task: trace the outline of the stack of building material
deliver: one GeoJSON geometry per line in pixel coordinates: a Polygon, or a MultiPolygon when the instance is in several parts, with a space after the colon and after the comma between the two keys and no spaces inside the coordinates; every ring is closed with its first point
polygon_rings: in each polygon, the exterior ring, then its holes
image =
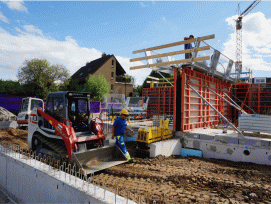
{"type": "Polygon", "coordinates": [[[10,112],[6,109],[2,107],[0,107],[0,121],[15,121],[17,120],[17,116],[10,112]]]}

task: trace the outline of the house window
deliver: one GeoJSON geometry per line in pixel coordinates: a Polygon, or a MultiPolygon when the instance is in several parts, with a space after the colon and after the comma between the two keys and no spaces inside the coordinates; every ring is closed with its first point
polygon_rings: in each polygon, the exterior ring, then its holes
{"type": "Polygon", "coordinates": [[[111,79],[114,79],[114,72],[111,72],[111,79]]]}
{"type": "Polygon", "coordinates": [[[111,91],[113,91],[113,84],[111,84],[111,91]]]}
{"type": "Polygon", "coordinates": [[[112,67],[114,67],[114,60],[112,60],[112,67]]]}

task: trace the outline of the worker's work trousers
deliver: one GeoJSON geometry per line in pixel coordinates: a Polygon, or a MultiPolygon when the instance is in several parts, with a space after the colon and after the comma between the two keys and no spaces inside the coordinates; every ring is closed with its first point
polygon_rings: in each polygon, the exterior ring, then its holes
{"type": "Polygon", "coordinates": [[[130,160],[131,159],[129,154],[127,150],[125,145],[123,136],[116,136],[116,144],[120,149],[127,159],[128,160],[130,160]]]}

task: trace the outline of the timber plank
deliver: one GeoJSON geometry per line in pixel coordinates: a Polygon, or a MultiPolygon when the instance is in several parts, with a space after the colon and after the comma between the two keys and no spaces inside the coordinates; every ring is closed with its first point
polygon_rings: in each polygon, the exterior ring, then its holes
{"type": "MultiPolygon", "coordinates": [[[[181,60],[177,60],[168,62],[163,62],[159,63],[149,64],[149,67],[153,67],[162,66],[174,64],[184,63],[188,63],[191,62],[191,58],[187,59],[181,60]]],[[[211,59],[210,58],[210,56],[206,56],[202,57],[199,57],[195,58],[194,57],[192,61],[195,62],[207,60],[211,59]]],[[[140,69],[143,68],[148,68],[148,65],[139,65],[141,66],[136,66],[130,67],[130,70],[140,69]]]]}
{"type": "MultiPolygon", "coordinates": [[[[191,43],[196,41],[196,38],[193,39],[180,41],[179,42],[171,43],[163,45],[153,47],[145,49],[137,50],[138,51],[133,51],[133,54],[139,53],[147,51],[151,51],[160,49],[167,48],[180,45],[185,44],[191,43]]],[[[198,42],[201,41],[215,38],[215,35],[207,35],[209,36],[200,37],[198,38],[198,42]]]]}
{"type": "MultiPolygon", "coordinates": [[[[194,48],[185,50],[177,51],[166,53],[154,55],[148,56],[148,59],[151,59],[163,57],[176,55],[188,53],[190,53],[194,51],[194,48]]],[[[205,47],[201,47],[195,48],[195,52],[206,50],[209,50],[210,48],[210,46],[203,46],[205,47]]],[[[136,58],[130,59],[130,62],[132,62],[146,60],[146,57],[138,57],[140,58],[136,58]]]]}

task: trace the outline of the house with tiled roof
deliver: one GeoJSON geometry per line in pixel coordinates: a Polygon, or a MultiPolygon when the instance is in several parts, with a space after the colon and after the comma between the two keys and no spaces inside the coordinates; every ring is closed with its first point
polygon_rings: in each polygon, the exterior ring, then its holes
{"type": "Polygon", "coordinates": [[[85,84],[87,77],[91,74],[95,76],[103,75],[110,86],[110,94],[125,94],[126,98],[127,97],[133,92],[133,79],[134,78],[125,76],[126,72],[125,71],[114,55],[106,55],[105,52],[102,56],[102,57],[87,63],[76,72],[72,75],[72,80],[78,80],[79,84],[85,84]]]}

